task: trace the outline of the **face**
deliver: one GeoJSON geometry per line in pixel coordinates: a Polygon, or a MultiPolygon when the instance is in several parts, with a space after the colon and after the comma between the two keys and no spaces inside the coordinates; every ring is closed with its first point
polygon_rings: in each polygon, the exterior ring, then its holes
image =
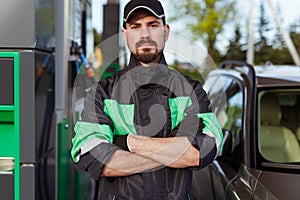
{"type": "Polygon", "coordinates": [[[163,21],[153,16],[145,15],[139,14],[138,16],[134,16],[130,21],[130,23],[126,23],[126,29],[122,29],[122,34],[125,42],[128,46],[130,50],[135,56],[138,61],[143,65],[154,63],[158,63],[160,61],[161,55],[165,45],[165,43],[168,38],[169,34],[169,30],[170,30],[168,25],[163,25],[163,21]]]}

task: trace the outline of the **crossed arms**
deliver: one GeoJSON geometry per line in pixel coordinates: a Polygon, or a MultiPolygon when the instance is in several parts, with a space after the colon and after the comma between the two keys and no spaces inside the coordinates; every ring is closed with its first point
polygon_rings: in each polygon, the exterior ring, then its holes
{"type": "Polygon", "coordinates": [[[115,152],[109,161],[104,168],[101,176],[126,176],[137,173],[143,172],[158,167],[162,165],[167,166],[174,168],[183,168],[195,166],[199,166],[200,158],[200,154],[199,150],[194,147],[190,142],[187,137],[176,137],[160,138],[156,138],[134,135],[130,135],[129,140],[130,145],[132,153],[127,151],[119,150],[115,152]]]}
{"type": "MultiPolygon", "coordinates": [[[[212,162],[216,156],[218,151],[217,149],[220,145],[217,141],[217,137],[211,134],[210,130],[214,123],[210,119],[215,116],[211,113],[204,117],[205,128],[196,122],[200,119],[195,115],[186,118],[176,127],[165,138],[149,137],[131,134],[126,137],[126,147],[130,146],[131,152],[125,150],[123,143],[116,145],[116,137],[124,137],[119,135],[109,139],[109,143],[105,142],[92,149],[90,144],[94,141],[82,143],[81,141],[91,137],[94,138],[95,131],[105,131],[110,130],[107,125],[99,125],[92,123],[78,122],[75,127],[78,133],[71,141],[75,143],[72,149],[73,156],[77,157],[78,152],[84,157],[83,162],[80,160],[78,163],[78,169],[84,169],[89,171],[96,178],[101,176],[105,177],[126,176],[147,171],[166,166],[174,168],[179,168],[196,167],[200,168],[204,167],[212,162]],[[90,148],[91,154],[85,155],[85,147],[90,148]]],[[[211,130],[214,132],[220,132],[216,130],[211,130]]]]}
{"type": "MultiPolygon", "coordinates": [[[[85,170],[94,175],[93,178],[97,179],[101,176],[107,177],[120,176],[126,176],[151,170],[155,170],[159,167],[185,168],[190,167],[204,167],[213,161],[217,154],[221,149],[223,137],[220,126],[217,119],[213,113],[205,113],[193,114],[194,119],[204,119],[205,128],[198,126],[198,121],[187,120],[185,127],[183,121],[189,117],[187,115],[177,126],[182,127],[176,131],[176,127],[164,138],[152,137],[147,137],[139,135],[130,135],[128,142],[130,145],[132,152],[122,150],[113,145],[114,135],[112,128],[114,125],[110,117],[103,111],[110,106],[105,106],[98,93],[92,93],[86,97],[84,112],[81,114],[84,121],[76,123],[75,130],[76,134],[72,140],[73,145],[72,152],[72,157],[79,171],[85,170]]],[[[204,103],[200,110],[208,112],[207,105],[209,103],[204,103]]],[[[199,102],[206,102],[203,94],[199,102]]],[[[114,103],[113,99],[107,103],[114,103]]],[[[129,130],[124,133],[133,133],[129,130]]],[[[200,97],[201,92],[198,92],[200,97]]]]}

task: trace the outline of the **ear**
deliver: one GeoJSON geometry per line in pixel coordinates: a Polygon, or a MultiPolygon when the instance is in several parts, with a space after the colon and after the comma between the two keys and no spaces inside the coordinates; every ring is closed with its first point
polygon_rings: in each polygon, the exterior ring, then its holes
{"type": "Polygon", "coordinates": [[[127,44],[127,39],[126,30],[124,29],[122,29],[122,37],[124,41],[125,44],[127,44]]]}
{"type": "Polygon", "coordinates": [[[164,27],[164,31],[165,41],[167,41],[169,37],[170,29],[170,27],[167,23],[164,27]]]}

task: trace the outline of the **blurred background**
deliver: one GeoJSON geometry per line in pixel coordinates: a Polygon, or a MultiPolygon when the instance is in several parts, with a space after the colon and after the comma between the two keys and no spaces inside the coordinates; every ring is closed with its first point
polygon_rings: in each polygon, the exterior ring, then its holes
{"type": "MultiPolygon", "coordinates": [[[[127,65],[129,53],[119,34],[121,30],[123,9],[128,0],[21,0],[0,0],[0,25],[1,29],[0,40],[0,200],[22,199],[26,200],[33,199],[43,200],[56,199],[93,199],[98,185],[84,173],[78,175],[70,158],[71,140],[74,134],[73,127],[75,122],[80,119],[84,98],[90,87],[99,80],[110,76],[127,65]]],[[[203,82],[208,72],[224,60],[234,60],[245,61],[254,65],[300,65],[299,55],[300,51],[300,2],[296,0],[255,0],[249,1],[227,0],[185,0],[179,1],[161,0],[166,12],[167,22],[171,27],[171,36],[166,47],[166,57],[170,66],[203,82]]]]}
{"type": "MultiPolygon", "coordinates": [[[[179,56],[166,55],[169,64],[188,72],[196,68],[202,72],[206,70],[201,65],[203,64],[201,55],[206,51],[216,65],[225,60],[235,60],[246,61],[251,64],[258,65],[268,64],[272,63],[276,65],[300,65],[299,57],[300,47],[299,43],[300,35],[300,11],[297,7],[300,2],[296,0],[269,0],[265,1],[261,0],[242,1],[232,0],[216,0],[212,1],[204,0],[185,0],[181,1],[161,0],[166,12],[167,22],[171,27],[174,37],[166,44],[170,43],[178,48],[170,47],[174,55],[180,49],[185,49],[185,52],[178,52],[185,60],[178,57],[179,56]],[[188,41],[190,45],[185,45],[188,41]]],[[[92,24],[94,35],[94,45],[95,47],[103,41],[103,32],[105,24],[103,13],[103,5],[107,5],[110,1],[100,0],[92,0],[92,24]]],[[[121,8],[119,14],[119,23],[122,24],[122,9],[129,0],[121,0],[119,1],[111,1],[111,3],[117,2],[121,8]]],[[[120,65],[126,65],[126,61],[121,60],[120,65]]],[[[127,49],[120,44],[120,51],[127,49]]]]}

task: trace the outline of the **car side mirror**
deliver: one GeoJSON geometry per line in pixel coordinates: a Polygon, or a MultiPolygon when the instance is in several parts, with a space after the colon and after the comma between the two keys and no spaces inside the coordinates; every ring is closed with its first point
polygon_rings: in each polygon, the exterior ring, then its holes
{"type": "Polygon", "coordinates": [[[232,151],[232,135],[231,131],[226,129],[222,129],[224,141],[223,142],[223,148],[221,153],[221,157],[222,156],[230,155],[232,151]]]}

